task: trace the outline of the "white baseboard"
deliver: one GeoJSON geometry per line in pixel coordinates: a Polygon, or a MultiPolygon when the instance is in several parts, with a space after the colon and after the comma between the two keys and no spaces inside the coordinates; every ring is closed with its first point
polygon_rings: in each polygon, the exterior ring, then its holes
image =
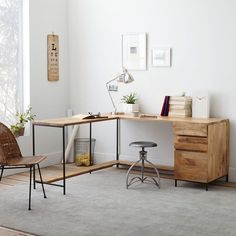
{"type": "MultiPolygon", "coordinates": [[[[94,163],[97,164],[108,161],[115,160],[116,158],[116,154],[114,153],[98,153],[96,152],[94,156],[95,156],[95,158],[94,163]]],[[[140,158],[139,157],[138,155],[133,156],[121,154],[120,153],[119,158],[120,160],[135,161],[136,161],[140,158]]],[[[173,164],[172,163],[162,162],[159,160],[154,159],[156,158],[150,158],[149,160],[155,164],[157,161],[159,165],[173,166],[173,164]]]]}
{"type": "Polygon", "coordinates": [[[53,165],[58,164],[62,162],[62,151],[58,151],[60,152],[55,152],[47,154],[42,154],[45,155],[47,158],[39,165],[43,167],[44,167],[53,165]]]}
{"type": "Polygon", "coordinates": [[[96,152],[95,154],[94,152],[94,164],[97,164],[109,161],[117,159],[116,158],[116,157],[115,153],[100,153],[96,152]]]}
{"type": "MultiPolygon", "coordinates": [[[[98,164],[109,161],[116,160],[116,153],[99,153],[97,152],[93,155],[95,156],[94,161],[95,164],[98,164]]],[[[119,159],[121,160],[125,160],[134,161],[138,158],[126,155],[121,155],[123,154],[119,155],[119,159]]]]}

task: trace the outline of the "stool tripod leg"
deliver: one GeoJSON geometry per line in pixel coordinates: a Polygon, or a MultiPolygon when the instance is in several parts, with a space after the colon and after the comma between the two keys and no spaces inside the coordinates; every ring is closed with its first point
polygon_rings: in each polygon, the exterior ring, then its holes
{"type": "Polygon", "coordinates": [[[141,160],[141,159],[137,161],[131,165],[127,172],[126,177],[126,186],[127,190],[130,184],[128,182],[130,172],[134,166],[140,162],[141,160]]]}
{"type": "Polygon", "coordinates": [[[153,168],[155,171],[157,175],[159,188],[160,188],[160,177],[159,173],[157,169],[153,163],[147,160],[145,161],[150,164],[153,168]]]}
{"type": "Polygon", "coordinates": [[[144,178],[144,159],[142,159],[141,173],[141,181],[143,184],[144,178]]]}
{"type": "Polygon", "coordinates": [[[1,169],[0,182],[2,179],[4,168],[4,166],[2,166],[1,169]]]}

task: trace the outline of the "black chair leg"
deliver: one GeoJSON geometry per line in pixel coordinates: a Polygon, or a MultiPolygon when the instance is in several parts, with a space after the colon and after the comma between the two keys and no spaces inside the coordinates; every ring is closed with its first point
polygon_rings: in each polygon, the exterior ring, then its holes
{"type": "Polygon", "coordinates": [[[33,167],[33,183],[34,189],[36,189],[36,185],[35,176],[35,164],[33,167]]]}
{"type": "Polygon", "coordinates": [[[1,180],[3,175],[4,167],[3,165],[1,168],[1,169],[0,182],[1,180]]]}
{"type": "Polygon", "coordinates": [[[177,187],[177,179],[175,179],[175,187],[177,187]]]}
{"type": "Polygon", "coordinates": [[[29,205],[28,210],[31,210],[31,192],[32,178],[32,165],[30,168],[30,176],[29,189],[29,205]]]}
{"type": "Polygon", "coordinates": [[[40,179],[42,186],[44,197],[45,199],[46,197],[46,196],[43,182],[41,172],[39,165],[40,164],[37,164],[39,173],[40,179]]]}

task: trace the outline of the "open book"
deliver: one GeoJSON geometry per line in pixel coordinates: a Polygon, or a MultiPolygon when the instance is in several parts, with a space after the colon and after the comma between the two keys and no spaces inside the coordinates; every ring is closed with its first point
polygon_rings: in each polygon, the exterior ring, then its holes
{"type": "Polygon", "coordinates": [[[100,119],[104,118],[108,118],[108,116],[103,116],[99,114],[91,114],[87,115],[81,114],[76,115],[72,116],[72,118],[85,119],[97,119],[102,118],[100,119]]]}

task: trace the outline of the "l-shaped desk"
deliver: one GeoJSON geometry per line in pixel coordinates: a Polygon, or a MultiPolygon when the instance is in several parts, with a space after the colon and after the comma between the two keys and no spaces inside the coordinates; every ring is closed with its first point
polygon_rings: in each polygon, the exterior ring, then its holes
{"type": "MultiPolygon", "coordinates": [[[[116,120],[116,160],[107,165],[104,165],[103,168],[121,164],[123,163],[119,159],[119,146],[120,120],[129,120],[149,122],[167,122],[172,123],[174,136],[174,174],[175,184],[177,187],[177,180],[205,183],[207,190],[208,183],[225,176],[228,182],[228,177],[229,161],[228,157],[229,149],[229,119],[213,118],[202,119],[194,118],[160,117],[134,117],[126,115],[111,115],[104,118],[87,119],[77,118],[76,117],[40,120],[34,121],[32,126],[33,134],[33,155],[35,155],[35,126],[44,126],[62,128],[63,150],[63,177],[62,175],[63,184],[62,185],[50,183],[45,183],[57,186],[63,187],[63,194],[66,194],[66,174],[65,151],[65,127],[74,125],[89,124],[90,152],[90,157],[91,155],[92,123],[99,122],[104,122],[110,120],[116,120]]],[[[102,169],[100,168],[96,168],[96,164],[93,170],[102,169]]]]}

